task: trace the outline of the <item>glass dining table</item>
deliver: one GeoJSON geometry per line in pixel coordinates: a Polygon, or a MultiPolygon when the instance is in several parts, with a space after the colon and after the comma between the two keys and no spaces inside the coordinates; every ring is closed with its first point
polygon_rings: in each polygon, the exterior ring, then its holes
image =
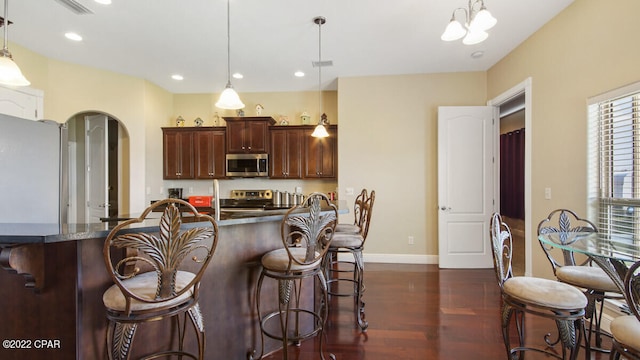
{"type": "Polygon", "coordinates": [[[624,295],[624,278],[627,272],[628,266],[632,263],[640,260],[640,243],[633,242],[635,240],[616,237],[608,234],[593,232],[553,232],[539,235],[539,239],[542,243],[565,250],[587,255],[590,258],[608,274],[619,289],[624,295]]]}

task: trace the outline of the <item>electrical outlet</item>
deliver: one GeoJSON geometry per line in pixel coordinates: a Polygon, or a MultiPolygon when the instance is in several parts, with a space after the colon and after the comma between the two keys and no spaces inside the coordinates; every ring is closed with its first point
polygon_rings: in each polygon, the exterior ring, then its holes
{"type": "Polygon", "coordinates": [[[352,188],[346,188],[345,191],[345,195],[350,196],[354,195],[354,189],[352,188]]]}
{"type": "Polygon", "coordinates": [[[551,199],[551,188],[547,187],[546,189],[545,187],[545,195],[544,195],[547,200],[551,199]]]}
{"type": "Polygon", "coordinates": [[[148,186],[146,188],[146,195],[151,195],[151,188],[152,187],[148,186]]]}
{"type": "Polygon", "coordinates": [[[299,185],[298,187],[295,187],[295,193],[302,193],[302,189],[299,185]]]}
{"type": "Polygon", "coordinates": [[[414,238],[413,236],[409,236],[408,239],[408,243],[409,245],[413,245],[414,243],[414,238]]]}
{"type": "Polygon", "coordinates": [[[159,193],[162,194],[164,194],[164,187],[160,187],[159,193]]]}
{"type": "Polygon", "coordinates": [[[189,187],[188,192],[189,190],[189,194],[193,194],[193,187],[189,187]]]}

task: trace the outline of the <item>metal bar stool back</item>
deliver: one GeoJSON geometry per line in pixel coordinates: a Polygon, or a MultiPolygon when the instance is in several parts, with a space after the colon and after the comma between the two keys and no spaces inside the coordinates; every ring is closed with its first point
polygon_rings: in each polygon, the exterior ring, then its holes
{"type": "Polygon", "coordinates": [[[511,232],[507,224],[503,222],[500,214],[496,213],[491,218],[490,229],[495,273],[502,294],[501,315],[503,337],[508,359],[523,358],[526,351],[540,352],[559,359],[576,359],[580,348],[581,338],[584,332],[584,316],[587,299],[581,291],[570,285],[558,281],[540,278],[520,276],[513,276],[511,261],[513,248],[511,232]],[[535,347],[525,344],[525,314],[552,319],[556,324],[558,332],[558,339],[552,339],[550,333],[544,336],[544,345],[535,347]],[[518,337],[518,342],[515,346],[511,346],[510,326],[514,321],[518,337]]]}
{"type": "MultiPolygon", "coordinates": [[[[260,359],[265,356],[264,351],[265,337],[282,341],[284,359],[288,358],[288,343],[298,344],[303,340],[318,335],[320,343],[319,348],[321,358],[324,359],[324,338],[323,333],[327,316],[327,308],[328,300],[326,279],[322,270],[322,264],[333,238],[338,214],[336,206],[331,203],[325,194],[311,193],[304,203],[292,208],[285,214],[281,223],[281,235],[283,247],[268,252],[261,257],[262,269],[258,279],[255,296],[257,313],[260,322],[261,336],[261,351],[254,350],[248,353],[248,359],[260,359]],[[263,281],[266,277],[278,281],[278,308],[263,315],[261,297],[263,281]],[[303,288],[307,280],[315,278],[320,286],[321,299],[318,305],[314,295],[310,305],[305,299],[303,288]]],[[[313,282],[310,282],[311,291],[315,291],[313,282]]],[[[336,358],[331,353],[330,358],[336,358]]]]}
{"type": "Polygon", "coordinates": [[[194,359],[204,359],[205,343],[205,328],[198,301],[200,282],[217,246],[218,236],[217,224],[211,216],[201,214],[188,202],[173,198],[156,202],[146,209],[140,217],[120,223],[108,234],[103,249],[104,261],[114,284],[102,294],[109,323],[106,338],[109,359],[129,359],[136,331],[141,323],[171,318],[175,326],[171,326],[168,341],[159,341],[159,348],[155,354],[146,355],[144,359],[171,356],[184,356],[194,359]],[[158,231],[153,233],[137,232],[135,227],[147,220],[150,214],[157,209],[163,211],[159,222],[158,231]],[[188,352],[184,345],[188,317],[197,336],[197,352],[188,352]],[[182,229],[181,210],[191,211],[198,223],[204,221],[207,225],[182,229]],[[169,345],[177,341],[177,348],[169,349],[169,345]]]}

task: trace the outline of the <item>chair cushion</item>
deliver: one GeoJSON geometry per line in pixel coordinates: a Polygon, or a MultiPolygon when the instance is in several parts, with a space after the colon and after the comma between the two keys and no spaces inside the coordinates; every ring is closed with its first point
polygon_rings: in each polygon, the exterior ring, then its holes
{"type": "Polygon", "coordinates": [[[330,248],[349,247],[353,248],[362,246],[364,240],[362,236],[358,233],[340,233],[336,232],[333,236],[330,244],[330,248]]]}
{"type": "Polygon", "coordinates": [[[569,284],[587,289],[599,290],[605,292],[611,292],[620,293],[620,291],[608,275],[600,267],[594,266],[564,266],[556,269],[556,277],[561,281],[569,284]]]}
{"type": "Polygon", "coordinates": [[[610,324],[610,331],[615,340],[629,347],[640,350],[640,322],[634,315],[629,315],[625,316],[621,316],[614,319],[610,324]]]}
{"type": "Polygon", "coordinates": [[[360,227],[354,224],[348,224],[344,223],[346,224],[337,224],[335,228],[335,232],[338,233],[346,233],[355,234],[360,233],[360,227]]]}
{"type": "MultiPolygon", "coordinates": [[[[155,272],[147,272],[123,281],[126,287],[133,293],[143,298],[151,300],[155,298],[157,286],[157,276],[155,272]]],[[[131,302],[131,311],[137,311],[154,309],[158,308],[175,306],[190,299],[193,293],[192,289],[179,296],[166,301],[152,303],[148,303],[132,299],[131,302]]],[[[109,309],[120,311],[125,311],[126,307],[126,300],[119,287],[114,284],[103,293],[103,304],[109,309]]],[[[180,291],[186,286],[196,277],[194,273],[183,271],[178,271],[176,275],[176,291],[180,291]]]]}
{"type": "MultiPolygon", "coordinates": [[[[289,255],[286,249],[283,248],[279,249],[273,250],[264,254],[261,261],[264,268],[273,271],[286,271],[289,265],[289,255]]],[[[308,265],[301,265],[295,262],[292,262],[290,270],[309,270],[320,266],[322,258],[308,265]]],[[[301,262],[304,262],[306,252],[306,248],[301,248],[295,247],[289,249],[293,257],[301,262]]],[[[316,252],[316,258],[320,254],[316,252]]]]}
{"type": "Polygon", "coordinates": [[[565,310],[578,309],[586,307],[587,303],[587,298],[582,292],[573,286],[554,280],[540,278],[519,276],[511,278],[505,281],[503,285],[503,289],[504,293],[517,300],[524,303],[529,304],[565,310]]]}

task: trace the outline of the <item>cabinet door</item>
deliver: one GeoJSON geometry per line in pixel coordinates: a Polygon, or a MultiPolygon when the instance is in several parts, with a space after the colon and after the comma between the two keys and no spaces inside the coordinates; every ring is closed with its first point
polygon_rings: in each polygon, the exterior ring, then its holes
{"type": "Polygon", "coordinates": [[[193,160],[194,156],[193,143],[193,133],[189,131],[176,130],[170,129],[163,129],[163,175],[164,179],[194,179],[194,167],[193,160]]]}
{"type": "Polygon", "coordinates": [[[205,179],[224,178],[226,174],[226,163],[225,159],[226,141],[226,135],[224,130],[206,130],[195,132],[195,162],[196,166],[195,179],[205,179]]]}
{"type": "Polygon", "coordinates": [[[268,140],[267,136],[268,126],[267,122],[263,121],[247,121],[245,128],[245,141],[246,151],[250,153],[268,153],[268,140]]]}
{"type": "Polygon", "coordinates": [[[245,153],[245,121],[228,121],[227,124],[226,138],[227,140],[227,153],[245,153]]]}
{"type": "Polygon", "coordinates": [[[271,178],[302,178],[302,142],[303,133],[301,129],[271,129],[270,175],[271,178]]]}
{"type": "Polygon", "coordinates": [[[330,127],[328,130],[330,136],[326,138],[315,138],[311,136],[312,130],[306,131],[304,136],[305,146],[305,165],[304,178],[335,178],[337,173],[337,132],[335,128],[330,127]]]}

